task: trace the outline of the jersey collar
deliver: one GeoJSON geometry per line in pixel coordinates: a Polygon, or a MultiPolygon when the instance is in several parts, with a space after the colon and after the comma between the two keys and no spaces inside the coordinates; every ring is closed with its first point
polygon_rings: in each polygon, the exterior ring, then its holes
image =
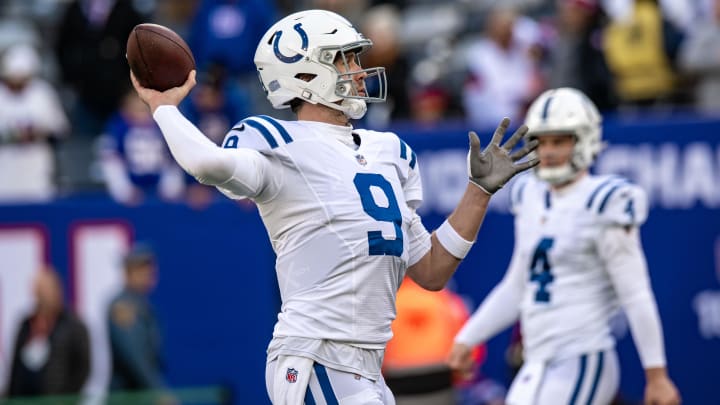
{"type": "Polygon", "coordinates": [[[353,128],[351,125],[345,126],[336,125],[313,121],[299,121],[304,125],[313,129],[324,136],[333,138],[352,149],[357,150],[358,146],[354,141],[352,134],[353,128]]]}

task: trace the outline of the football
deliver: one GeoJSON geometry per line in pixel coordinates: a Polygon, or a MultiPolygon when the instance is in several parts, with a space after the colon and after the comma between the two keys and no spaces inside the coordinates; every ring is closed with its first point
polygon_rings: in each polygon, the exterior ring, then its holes
{"type": "Polygon", "coordinates": [[[134,27],[128,38],[126,49],[126,55],[130,68],[142,86],[160,91],[180,86],[185,82],[190,71],[196,68],[193,55],[185,41],[176,33],[167,27],[157,24],[143,23],[134,27]]]}

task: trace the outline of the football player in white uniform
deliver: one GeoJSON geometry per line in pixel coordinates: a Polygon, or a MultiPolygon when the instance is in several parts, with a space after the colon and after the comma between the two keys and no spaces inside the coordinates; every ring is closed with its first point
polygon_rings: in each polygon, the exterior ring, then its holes
{"type": "Polygon", "coordinates": [[[540,141],[536,153],[541,161],[534,171],[517,179],[511,190],[512,210],[515,216],[515,249],[505,277],[492,291],[458,334],[449,358],[450,367],[466,372],[472,364],[470,349],[520,320],[525,363],[512,383],[507,400],[508,405],[609,404],[616,394],[619,382],[619,367],[609,322],[620,306],[625,311],[647,378],[645,404],[679,404],[679,393],[667,375],[662,329],[649,279],[638,230],[648,214],[646,193],[619,176],[596,176],[588,173],[588,169],[603,146],[601,139],[601,117],[593,103],[580,91],[569,88],[547,90],[535,100],[528,111],[526,123],[529,128],[527,139],[540,141]]]}
{"type": "Polygon", "coordinates": [[[432,235],[425,229],[415,211],[421,202],[422,192],[417,156],[396,134],[354,129],[349,121],[364,116],[367,102],[384,101],[385,82],[384,68],[362,69],[358,56],[372,45],[341,16],[327,11],[311,10],[289,15],[270,28],[258,45],[254,60],[269,100],[275,108],[292,108],[299,120],[283,121],[266,116],[249,117],[235,125],[218,148],[178,112],[176,106],[195,84],[193,71],[184,86],[160,92],[141,87],[132,75],[133,84],[152,111],[177,162],[202,183],[213,185],[231,198],[252,198],[257,204],[277,257],[276,266],[282,304],[267,355],[266,382],[269,395],[274,404],[394,404],[380,371],[385,345],[392,335],[390,325],[395,316],[395,294],[405,274],[426,289],[441,290],[473,244],[492,194],[517,173],[535,165],[537,160],[518,162],[535,148],[534,142],[511,154],[510,150],[523,138],[526,128],[522,126],[503,146],[499,145],[510,122],[503,120],[489,145],[481,152],[478,136],[471,132],[468,165],[470,182],[455,211],[432,235]],[[371,96],[367,82],[372,78],[378,93],[371,96]]]}

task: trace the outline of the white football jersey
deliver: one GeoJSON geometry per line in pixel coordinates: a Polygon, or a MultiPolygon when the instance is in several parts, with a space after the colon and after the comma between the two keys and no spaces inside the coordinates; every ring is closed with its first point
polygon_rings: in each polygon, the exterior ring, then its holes
{"type": "Polygon", "coordinates": [[[361,364],[350,368],[372,368],[370,374],[377,375],[384,345],[391,337],[391,323],[395,316],[395,296],[408,266],[416,262],[429,250],[429,236],[411,232],[413,221],[420,221],[414,211],[422,200],[421,182],[415,153],[396,134],[354,129],[307,121],[283,121],[264,116],[255,116],[241,121],[226,135],[223,148],[249,148],[257,151],[267,159],[261,189],[253,196],[241,187],[232,187],[233,182],[217,187],[231,198],[252,198],[257,204],[277,257],[276,268],[282,303],[271,346],[283,339],[283,350],[296,354],[303,352],[331,363],[345,362],[317,345],[321,341],[341,342],[349,346],[380,351],[372,366],[361,364]],[[339,131],[351,140],[351,131],[361,139],[360,146],[356,150],[331,135],[339,131]],[[294,352],[287,347],[296,346],[294,352]]]}
{"type": "Polygon", "coordinates": [[[526,360],[556,359],[611,348],[614,344],[608,321],[619,308],[618,299],[598,248],[598,241],[606,228],[612,226],[640,226],[647,217],[647,198],[643,190],[620,177],[587,175],[566,189],[555,191],[534,175],[528,173],[517,180],[511,192],[512,209],[515,216],[515,248],[510,271],[523,273],[524,286],[521,307],[521,326],[526,360]]]}

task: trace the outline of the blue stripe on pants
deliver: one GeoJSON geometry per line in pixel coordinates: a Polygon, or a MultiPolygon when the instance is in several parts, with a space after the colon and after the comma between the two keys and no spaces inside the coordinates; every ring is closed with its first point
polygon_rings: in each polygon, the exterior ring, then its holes
{"type": "Polygon", "coordinates": [[[586,369],[587,363],[587,355],[583,354],[580,358],[580,368],[579,373],[572,396],[569,402],[569,405],[575,405],[577,398],[579,395],[584,377],[586,369]]]}
{"type": "Polygon", "coordinates": [[[595,395],[599,382],[600,378],[602,374],[604,358],[604,352],[599,352],[598,355],[597,367],[588,399],[587,405],[591,405],[595,395]]]}
{"type": "Polygon", "coordinates": [[[316,363],[314,365],[314,369],[327,404],[328,405],[338,405],[338,402],[333,391],[329,378],[326,371],[325,367],[320,364],[316,363]]]}
{"type": "Polygon", "coordinates": [[[304,405],[316,405],[316,403],[313,398],[309,384],[308,385],[306,389],[306,392],[304,400],[304,405]]]}

